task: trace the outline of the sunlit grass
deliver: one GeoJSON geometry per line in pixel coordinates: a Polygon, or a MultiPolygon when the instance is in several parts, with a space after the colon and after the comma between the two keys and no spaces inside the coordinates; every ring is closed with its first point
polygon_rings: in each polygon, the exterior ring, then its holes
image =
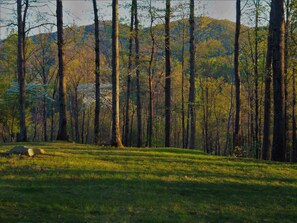
{"type": "MultiPolygon", "coordinates": [[[[41,143],[33,145],[46,149],[47,155],[33,158],[14,156],[10,158],[0,157],[0,222],[131,222],[296,222],[297,216],[297,165],[275,163],[224,157],[209,156],[199,151],[176,149],[127,149],[121,150],[91,146],[57,143],[41,143]]],[[[12,145],[1,145],[0,152],[4,152],[12,147],[12,145]]]]}

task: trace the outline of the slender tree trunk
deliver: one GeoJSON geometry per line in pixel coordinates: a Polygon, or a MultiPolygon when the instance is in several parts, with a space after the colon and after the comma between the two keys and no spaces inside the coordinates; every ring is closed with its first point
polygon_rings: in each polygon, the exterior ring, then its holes
{"type": "Polygon", "coordinates": [[[289,51],[290,51],[289,47],[290,37],[289,33],[290,25],[290,0],[286,0],[286,14],[285,23],[284,52],[284,79],[285,99],[285,146],[287,150],[286,153],[288,156],[287,160],[289,160],[289,153],[290,155],[289,148],[289,118],[290,120],[289,113],[289,92],[288,88],[289,84],[288,82],[289,76],[288,78],[289,60],[289,51]]]}
{"type": "Polygon", "coordinates": [[[95,27],[95,95],[95,109],[94,128],[94,143],[97,144],[99,143],[100,127],[99,129],[100,111],[100,47],[99,28],[99,21],[98,14],[97,1],[93,0],[94,19],[95,27]]]}
{"type": "Polygon", "coordinates": [[[34,112],[34,128],[33,141],[36,142],[37,140],[37,124],[38,124],[37,120],[38,116],[38,112],[37,107],[35,107],[34,112]]]}
{"type": "Polygon", "coordinates": [[[195,85],[195,41],[194,34],[195,28],[194,13],[194,9],[195,5],[194,4],[194,0],[190,0],[190,17],[189,21],[190,25],[190,88],[189,99],[190,119],[190,126],[191,124],[190,131],[190,137],[189,148],[191,149],[195,149],[196,125],[196,121],[195,104],[195,96],[196,92],[195,85]]]}
{"type": "Polygon", "coordinates": [[[86,138],[85,136],[85,142],[86,144],[90,144],[90,123],[91,115],[91,111],[89,108],[88,110],[87,125],[86,129],[87,128],[86,138]]]}
{"type": "Polygon", "coordinates": [[[241,83],[240,79],[239,60],[239,40],[240,36],[241,16],[241,0],[236,0],[236,31],[235,35],[234,56],[234,64],[235,76],[236,102],[236,106],[235,123],[234,128],[233,147],[233,151],[236,147],[240,146],[240,136],[241,128],[240,130],[241,124],[241,83]]]}
{"type": "MultiPolygon", "coordinates": [[[[47,108],[48,106],[47,93],[48,95],[47,88],[48,79],[47,81],[47,75],[44,68],[43,69],[43,78],[44,92],[45,94],[43,98],[43,139],[46,143],[48,141],[47,132],[47,114],[48,112],[47,113],[48,108],[47,108]]],[[[43,64],[45,64],[45,63],[44,59],[46,58],[43,58],[43,64]]]]}
{"type": "Polygon", "coordinates": [[[77,86],[75,86],[74,91],[74,99],[75,109],[74,107],[75,115],[75,138],[77,143],[81,142],[80,141],[79,132],[79,112],[78,97],[77,86]]]}
{"type": "Polygon", "coordinates": [[[154,19],[152,11],[152,0],[150,0],[150,8],[149,10],[151,18],[150,29],[151,43],[152,41],[151,51],[151,55],[149,65],[149,106],[148,111],[149,109],[148,120],[148,129],[147,133],[148,141],[148,147],[152,147],[152,143],[153,127],[153,92],[152,85],[153,71],[153,67],[155,51],[155,38],[153,28],[154,19]]]}
{"type": "Polygon", "coordinates": [[[292,159],[290,159],[294,162],[297,162],[297,143],[296,126],[296,92],[296,71],[294,68],[293,73],[293,95],[292,112],[292,126],[293,124],[292,133],[292,159]]]}
{"type": "Polygon", "coordinates": [[[64,68],[64,64],[63,59],[64,53],[63,46],[64,48],[63,29],[63,9],[62,0],[57,0],[57,25],[58,47],[59,72],[58,70],[59,77],[59,128],[57,138],[57,140],[68,140],[67,128],[66,109],[66,94],[65,83],[64,68]]]}
{"type": "Polygon", "coordinates": [[[259,0],[256,0],[255,3],[256,10],[255,27],[255,52],[254,75],[254,81],[255,87],[254,91],[255,97],[255,137],[256,155],[256,159],[259,159],[260,157],[260,153],[259,132],[259,83],[258,79],[259,79],[258,65],[259,55],[258,51],[259,43],[259,34],[258,36],[259,28],[259,10],[260,4],[259,0]]]}
{"type": "Polygon", "coordinates": [[[170,0],[166,0],[166,5],[165,26],[165,49],[166,71],[165,78],[166,76],[165,83],[165,147],[170,147],[171,143],[170,144],[171,132],[171,51],[170,30],[170,23],[171,9],[171,5],[170,0]]]}
{"type": "MultiPolygon", "coordinates": [[[[230,106],[228,116],[227,126],[226,139],[224,151],[224,155],[226,156],[228,151],[230,139],[231,138],[230,135],[230,131],[232,115],[233,106],[234,102],[233,97],[233,79],[232,81],[231,91],[230,98],[230,106]]],[[[229,153],[230,155],[230,150],[229,153]]]]}
{"type": "Polygon", "coordinates": [[[28,141],[27,140],[27,136],[26,117],[26,80],[25,65],[26,67],[25,60],[25,24],[26,12],[28,8],[28,0],[25,1],[25,9],[23,18],[22,16],[22,0],[17,0],[18,33],[18,71],[19,93],[19,109],[20,121],[19,119],[20,127],[20,133],[18,134],[17,141],[22,142],[28,141]]]}
{"type": "Polygon", "coordinates": [[[272,160],[277,161],[285,161],[286,150],[285,143],[286,136],[285,125],[285,102],[284,79],[284,18],[284,0],[272,0],[272,7],[274,7],[273,38],[273,75],[274,97],[274,126],[273,139],[272,156],[272,160]]]}
{"type": "Polygon", "coordinates": [[[133,0],[135,13],[135,59],[136,73],[136,77],[137,97],[137,147],[141,147],[143,143],[143,136],[142,117],[142,111],[141,94],[140,75],[140,56],[139,37],[139,26],[138,13],[138,9],[137,0],[133,0]]]}
{"type": "Polygon", "coordinates": [[[51,105],[51,128],[50,137],[50,141],[53,141],[54,139],[54,103],[52,100],[51,105]]]}
{"type": "Polygon", "coordinates": [[[273,22],[274,8],[272,4],[270,14],[269,31],[267,44],[266,63],[265,85],[265,89],[264,110],[264,121],[263,136],[262,157],[263,160],[269,160],[271,156],[271,136],[270,138],[271,130],[271,102],[272,96],[271,98],[272,77],[272,59],[273,31],[273,22]]]}
{"type": "Polygon", "coordinates": [[[71,92],[70,92],[68,100],[69,100],[69,104],[70,120],[71,135],[71,139],[74,140],[75,136],[74,138],[75,133],[73,121],[73,117],[75,117],[75,115],[73,113],[74,108],[73,103],[73,97],[71,92]]]}
{"type": "Polygon", "coordinates": [[[183,16],[182,23],[182,60],[182,85],[181,89],[182,101],[182,138],[182,142],[183,148],[188,148],[186,147],[187,141],[186,143],[187,138],[186,131],[185,114],[185,96],[184,91],[185,85],[184,87],[185,81],[185,58],[184,60],[185,54],[185,36],[186,32],[185,27],[184,18],[183,16]]]}
{"type": "Polygon", "coordinates": [[[45,95],[43,98],[43,139],[46,143],[48,141],[47,136],[47,98],[45,95]]]}
{"type": "Polygon", "coordinates": [[[85,133],[85,109],[83,109],[82,119],[81,134],[81,143],[84,144],[85,142],[84,143],[85,133]]]}
{"type": "Polygon", "coordinates": [[[119,102],[119,95],[120,91],[119,86],[119,79],[120,75],[119,66],[119,29],[118,25],[119,21],[118,14],[118,0],[112,0],[112,134],[111,145],[119,148],[123,148],[120,131],[119,102]]]}
{"type": "Polygon", "coordinates": [[[135,13],[133,1],[135,0],[132,0],[131,11],[130,31],[129,44],[129,55],[127,81],[126,103],[126,111],[125,118],[126,116],[125,124],[124,143],[124,145],[128,146],[129,145],[130,127],[130,106],[131,88],[131,84],[132,64],[132,56],[133,44],[133,40],[134,34],[133,36],[134,27],[133,29],[134,23],[134,13],[135,13]]]}
{"type": "Polygon", "coordinates": [[[52,99],[51,104],[51,127],[50,140],[53,141],[54,139],[54,116],[55,108],[54,103],[55,103],[54,101],[56,96],[57,88],[56,90],[57,84],[57,79],[58,81],[57,77],[54,83],[54,88],[52,96],[53,101],[52,99]]]}

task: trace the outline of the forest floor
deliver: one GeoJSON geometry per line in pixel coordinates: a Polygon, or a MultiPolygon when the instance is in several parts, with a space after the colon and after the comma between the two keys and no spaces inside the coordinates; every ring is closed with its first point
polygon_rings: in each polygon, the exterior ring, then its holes
{"type": "MultiPolygon", "coordinates": [[[[296,222],[297,216],[297,164],[285,164],[227,157],[210,156],[198,151],[175,149],[141,149],[129,148],[121,150],[74,144],[58,143],[46,143],[30,144],[25,145],[46,149],[47,154],[32,158],[16,156],[8,157],[0,157],[0,223],[7,223],[44,223],[65,222],[69,223],[94,222],[201,222],[296,222]]],[[[9,145],[1,144],[0,152],[4,152],[13,147],[12,143],[9,145]]]]}

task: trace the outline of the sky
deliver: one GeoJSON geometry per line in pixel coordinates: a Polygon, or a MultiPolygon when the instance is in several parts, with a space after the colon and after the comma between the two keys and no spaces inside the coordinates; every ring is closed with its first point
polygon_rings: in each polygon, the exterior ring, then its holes
{"type": "MultiPolygon", "coordinates": [[[[77,25],[88,25],[93,23],[92,0],[63,0],[64,18],[64,25],[70,25],[75,23],[77,25]]],[[[235,22],[235,0],[197,0],[197,5],[199,5],[196,13],[200,15],[203,14],[203,15],[218,19],[227,19],[235,22]]],[[[4,26],[9,22],[6,20],[10,20],[16,23],[13,18],[15,12],[16,4],[12,4],[8,5],[5,3],[13,1],[11,0],[0,0],[0,39],[4,39],[10,31],[12,27],[8,28],[4,26]]],[[[98,4],[100,17],[104,20],[111,20],[111,0],[97,0],[98,4]]],[[[37,0],[41,5],[45,5],[42,3],[47,3],[47,6],[40,6],[39,9],[43,14],[55,14],[55,0],[45,1],[47,0],[37,0]]],[[[125,19],[129,18],[129,9],[124,9],[124,5],[131,2],[131,0],[119,0],[120,7],[119,12],[120,18],[125,19]]],[[[165,6],[165,0],[154,0],[157,7],[161,8],[165,6]]],[[[55,19],[54,16],[49,16],[47,20],[55,23],[55,19]]],[[[39,32],[43,32],[43,30],[39,29],[34,31],[31,35],[39,32]]],[[[176,4],[181,1],[176,0],[172,0],[172,5],[176,4]]],[[[36,20],[32,21],[29,21],[32,25],[36,20]]],[[[142,20],[145,26],[145,19],[143,18],[142,20]]],[[[145,2],[148,2],[148,0],[141,0],[145,2]]],[[[187,2],[189,0],[182,0],[187,2]]]]}

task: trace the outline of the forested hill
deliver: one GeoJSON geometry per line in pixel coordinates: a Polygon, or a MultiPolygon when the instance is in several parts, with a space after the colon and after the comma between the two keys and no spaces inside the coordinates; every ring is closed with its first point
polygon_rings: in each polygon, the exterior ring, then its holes
{"type": "MultiPolygon", "coordinates": [[[[200,17],[195,20],[197,29],[195,29],[196,43],[214,43],[219,44],[223,47],[221,52],[228,55],[233,54],[234,35],[235,29],[235,23],[227,20],[219,20],[207,17],[200,17]]],[[[186,49],[188,46],[188,20],[183,21],[179,20],[171,22],[172,48],[174,58],[181,59],[181,51],[180,49],[182,45],[182,31],[184,26],[186,30],[185,39],[186,49]]],[[[112,29],[111,25],[111,21],[100,21],[101,53],[108,55],[111,48],[111,33],[112,29]]],[[[65,39],[67,43],[67,36],[71,34],[72,38],[74,33],[82,38],[82,40],[86,41],[94,34],[94,25],[86,25],[88,26],[73,27],[67,28],[65,33],[66,33],[65,39]]],[[[150,27],[145,27],[140,31],[141,39],[141,48],[143,52],[150,49],[151,40],[150,33],[150,27]]],[[[129,35],[129,26],[124,24],[120,24],[120,43],[122,49],[128,49],[129,35]]],[[[164,24],[153,26],[155,37],[160,44],[158,44],[161,54],[163,50],[161,47],[163,43],[164,29],[164,24]]],[[[56,40],[56,33],[52,33],[49,38],[49,40],[54,41],[56,40]]],[[[33,41],[38,41],[38,36],[32,36],[33,41]]],[[[219,54],[215,56],[223,56],[219,54]]]]}

